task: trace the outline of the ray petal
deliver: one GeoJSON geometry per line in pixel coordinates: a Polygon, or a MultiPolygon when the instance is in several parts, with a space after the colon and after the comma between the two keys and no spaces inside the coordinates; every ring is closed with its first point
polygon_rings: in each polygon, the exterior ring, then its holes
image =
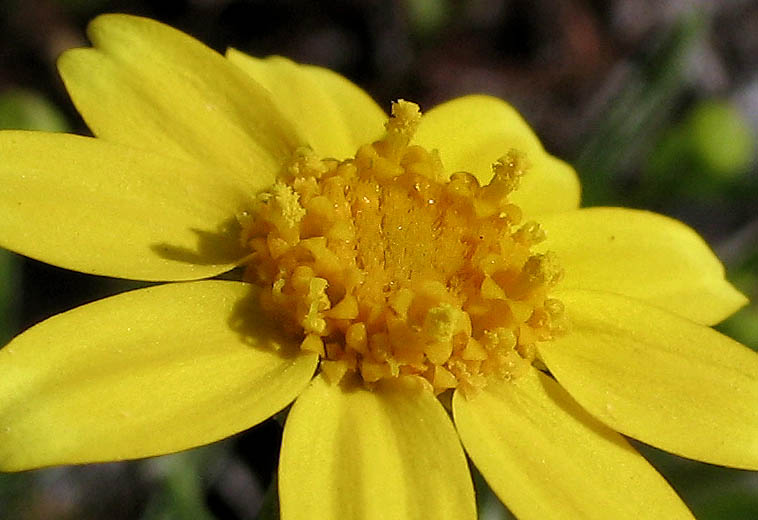
{"type": "Polygon", "coordinates": [[[746,347],[707,327],[643,303],[610,293],[591,291],[565,290],[554,294],[564,303],[570,324],[569,333],[552,341],[539,344],[540,355],[560,384],[587,410],[602,422],[619,432],[675,454],[709,463],[758,471],[758,355],[746,347]]]}
{"type": "Polygon", "coordinates": [[[164,285],[130,292],[92,303],[46,320],[18,336],[0,351],[0,470],[15,471],[51,465],[132,459],[174,452],[219,440],[261,422],[291,402],[311,378],[317,362],[316,356],[291,353],[290,345],[276,335],[267,321],[261,318],[249,285],[239,282],[205,281],[164,285]]]}
{"type": "Polygon", "coordinates": [[[481,95],[471,95],[452,100],[433,108],[424,114],[414,140],[418,144],[430,149],[437,149],[447,172],[466,171],[473,174],[484,184],[492,177],[492,164],[513,148],[525,154],[530,167],[519,188],[511,197],[524,211],[527,216],[532,216],[575,209],[579,206],[580,188],[578,178],[572,167],[547,153],[530,127],[512,106],[497,98],[481,95]]]}
{"type": "Polygon", "coordinates": [[[432,394],[417,383],[391,382],[371,391],[360,388],[346,389],[338,385],[330,385],[320,376],[295,402],[285,425],[279,473],[279,488],[283,520],[314,519],[365,520],[395,518],[425,518],[463,520],[476,518],[473,489],[465,458],[451,421],[442,407],[432,394]]]}

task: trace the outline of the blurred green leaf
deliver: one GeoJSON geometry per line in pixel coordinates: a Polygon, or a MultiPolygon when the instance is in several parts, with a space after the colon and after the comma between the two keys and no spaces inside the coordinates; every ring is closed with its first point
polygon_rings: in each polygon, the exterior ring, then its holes
{"type": "MultiPolygon", "coordinates": [[[[748,346],[754,350],[758,351],[758,304],[753,300],[750,304],[739,311],[718,325],[718,330],[748,346]]],[[[742,291],[750,297],[755,297],[750,291],[755,291],[758,286],[758,271],[751,264],[751,262],[747,262],[744,266],[735,272],[730,278],[736,287],[742,291]]],[[[758,249],[755,253],[758,259],[758,249]]]]}
{"type": "Polygon", "coordinates": [[[702,504],[699,508],[699,520],[741,520],[755,518],[758,511],[758,480],[745,478],[741,481],[713,487],[711,493],[706,493],[702,500],[702,504]]]}
{"type": "Polygon", "coordinates": [[[205,502],[205,491],[201,476],[201,468],[208,459],[214,448],[208,447],[179,453],[158,458],[151,461],[158,469],[163,478],[163,485],[150,504],[142,518],[146,520],[188,519],[199,520],[214,520],[214,517],[207,508],[205,502]]]}
{"type": "Polygon", "coordinates": [[[619,194],[614,192],[613,177],[631,168],[640,166],[635,162],[653,146],[675,105],[674,100],[681,95],[686,85],[684,72],[687,60],[695,45],[704,37],[707,25],[705,17],[701,12],[693,10],[682,16],[660,43],[640,64],[630,69],[625,80],[625,87],[611,99],[598,122],[582,140],[584,144],[573,164],[582,177],[583,193],[583,205],[601,205],[619,201],[619,194]]]}
{"type": "Polygon", "coordinates": [[[479,520],[515,520],[515,517],[493,492],[482,475],[476,468],[472,466],[472,474],[477,503],[478,515],[479,520]]]}
{"type": "Polygon", "coordinates": [[[719,326],[720,330],[729,336],[739,341],[754,350],[758,351],[758,306],[752,305],[741,310],[719,326]]]}
{"type": "Polygon", "coordinates": [[[406,0],[406,9],[410,24],[415,33],[424,38],[431,37],[442,29],[449,20],[451,12],[451,7],[448,0],[406,0]]]}
{"type": "Polygon", "coordinates": [[[744,116],[733,106],[727,102],[718,100],[707,100],[696,105],[685,122],[684,129],[690,142],[692,153],[696,155],[703,168],[704,173],[719,177],[731,178],[746,172],[755,159],[756,149],[756,137],[744,116]]]}
{"type": "Polygon", "coordinates": [[[650,155],[644,170],[644,195],[646,199],[655,199],[656,194],[677,192],[708,199],[748,171],[756,156],[755,136],[744,116],[727,102],[716,100],[704,100],[695,105],[680,124],[673,126],[663,135],[650,155]]]}
{"type": "Polygon", "coordinates": [[[18,310],[18,303],[15,298],[20,294],[19,287],[19,271],[18,258],[10,252],[0,249],[0,346],[5,345],[11,338],[17,328],[18,310]]]}
{"type": "Polygon", "coordinates": [[[10,89],[0,93],[0,128],[11,129],[40,130],[59,132],[69,131],[69,125],[61,111],[57,107],[42,96],[30,91],[18,89],[10,89]]]}
{"type": "MultiPolygon", "coordinates": [[[[67,131],[69,126],[61,111],[42,96],[33,92],[19,89],[10,89],[0,93],[0,129],[15,129],[61,131],[67,131]]],[[[18,257],[0,248],[0,347],[8,342],[17,329],[17,321],[19,309],[17,300],[20,296],[20,269],[18,257]]]]}
{"type": "Polygon", "coordinates": [[[756,472],[722,467],[682,458],[636,441],[631,440],[632,445],[669,481],[688,506],[698,520],[745,520],[758,518],[758,476],[756,472]]]}

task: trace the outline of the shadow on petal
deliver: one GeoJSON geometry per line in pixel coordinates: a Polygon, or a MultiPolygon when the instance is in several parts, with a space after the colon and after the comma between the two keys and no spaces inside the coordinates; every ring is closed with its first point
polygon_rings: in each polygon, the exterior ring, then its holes
{"type": "Polygon", "coordinates": [[[182,246],[177,246],[167,242],[158,243],[151,246],[152,251],[159,256],[168,260],[197,265],[229,265],[230,269],[248,253],[242,246],[239,239],[241,228],[236,218],[232,217],[220,223],[214,232],[194,228],[190,230],[197,236],[197,246],[193,249],[182,246]]]}
{"type": "Polygon", "coordinates": [[[276,353],[284,359],[291,359],[305,353],[298,348],[301,340],[294,335],[285,333],[274,319],[266,314],[260,306],[260,288],[249,283],[250,290],[248,294],[236,301],[228,321],[229,327],[239,335],[243,343],[260,350],[276,353]]]}

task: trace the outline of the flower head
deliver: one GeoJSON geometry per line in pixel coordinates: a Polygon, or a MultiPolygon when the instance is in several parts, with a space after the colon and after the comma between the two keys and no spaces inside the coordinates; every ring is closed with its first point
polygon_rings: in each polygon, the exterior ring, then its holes
{"type": "Polygon", "coordinates": [[[401,100],[394,104],[384,138],[360,147],[354,158],[342,161],[332,159],[316,160],[310,151],[299,154],[283,178],[262,194],[244,224],[243,244],[251,248],[246,278],[261,286],[261,307],[301,341],[301,349],[319,354],[321,370],[333,385],[352,373],[368,386],[386,378],[417,377],[436,394],[456,387],[469,396],[486,386],[488,378],[509,379],[523,372],[535,358],[535,341],[551,339],[562,327],[562,303],[547,296],[562,274],[548,255],[531,250],[545,237],[536,222],[522,222],[522,210],[508,199],[528,167],[522,154],[512,149],[494,163],[492,177],[483,187],[470,172],[447,174],[437,153],[411,143],[421,116],[417,105],[401,100]]]}
{"type": "Polygon", "coordinates": [[[58,62],[65,84],[95,137],[13,131],[0,132],[0,245],[46,262],[89,273],[171,283],[125,293],[55,316],[21,334],[0,351],[0,470],[13,471],[50,465],[147,457],[213,442],[261,422],[295,401],[285,425],[279,473],[282,518],[437,518],[466,519],[477,514],[464,449],[498,495],[519,517],[688,517],[690,513],[667,484],[626,441],[621,433],[683,456],[722,465],[758,470],[758,356],[709,328],[746,302],[725,280],[722,265],[692,229],[660,215],[618,208],[578,209],[579,186],[572,168],[546,153],[523,119],[506,103],[487,96],[467,96],[422,113],[414,103],[396,101],[389,117],[361,90],[333,72],[276,58],[258,60],[231,49],[224,58],[184,34],[147,19],[113,14],[95,19],[88,31],[94,47],[67,51],[58,62]],[[204,280],[240,266],[238,281],[204,280]],[[447,410],[439,396],[453,396],[447,410]]]}

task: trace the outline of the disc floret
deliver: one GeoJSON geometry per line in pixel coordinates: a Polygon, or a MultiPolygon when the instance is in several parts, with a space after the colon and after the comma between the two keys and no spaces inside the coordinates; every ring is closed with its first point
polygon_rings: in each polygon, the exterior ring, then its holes
{"type": "Polygon", "coordinates": [[[368,386],[384,378],[418,376],[436,393],[455,387],[469,394],[485,386],[489,377],[515,378],[535,360],[536,342],[549,340],[563,329],[563,305],[548,294],[562,275],[553,255],[533,253],[533,246],[545,238],[536,222],[523,222],[520,208],[508,200],[528,167],[525,155],[512,149],[493,165],[493,178],[484,186],[470,173],[460,172],[447,176],[437,152],[410,143],[421,116],[416,104],[400,101],[395,103],[383,139],[361,146],[353,158],[343,161],[319,158],[307,149],[299,150],[278,182],[259,196],[252,212],[243,222],[243,243],[252,250],[245,277],[261,287],[261,307],[301,342],[301,349],[321,355],[321,371],[334,383],[353,372],[368,386]]]}

